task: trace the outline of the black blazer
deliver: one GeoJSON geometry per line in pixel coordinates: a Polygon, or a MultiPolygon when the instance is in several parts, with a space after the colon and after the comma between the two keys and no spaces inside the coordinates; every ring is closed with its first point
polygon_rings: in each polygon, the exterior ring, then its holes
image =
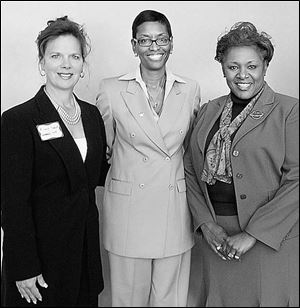
{"type": "Polygon", "coordinates": [[[43,292],[43,304],[52,305],[73,306],[77,298],[82,271],[83,259],[86,263],[87,275],[92,294],[98,294],[103,288],[99,241],[98,211],[95,201],[95,189],[97,185],[103,185],[108,167],[105,157],[106,141],[104,126],[100,113],[95,106],[76,98],[81,108],[83,125],[88,147],[86,159],[84,163],[74,140],[45,93],[42,86],[38,93],[30,100],[3,113],[1,123],[1,192],[2,226],[4,231],[3,250],[2,300],[12,306],[16,296],[21,299],[15,285],[15,281],[27,279],[42,273],[49,289],[38,288],[43,292]],[[37,125],[59,122],[64,137],[42,141],[37,129],[37,125]]]}

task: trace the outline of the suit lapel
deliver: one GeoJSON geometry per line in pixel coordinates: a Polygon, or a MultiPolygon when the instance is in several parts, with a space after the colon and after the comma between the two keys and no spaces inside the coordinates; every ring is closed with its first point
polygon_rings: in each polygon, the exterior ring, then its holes
{"type": "Polygon", "coordinates": [[[250,113],[242,124],[240,128],[238,130],[234,138],[232,143],[232,147],[234,147],[237,142],[257,126],[263,122],[276,105],[275,103],[274,105],[274,97],[275,99],[274,93],[268,85],[266,85],[266,88],[263,92],[250,113]]]}
{"type": "Polygon", "coordinates": [[[151,141],[155,144],[164,152],[169,156],[169,152],[165,144],[161,134],[160,129],[158,125],[154,119],[153,115],[149,107],[147,100],[143,91],[135,80],[130,80],[128,84],[127,91],[121,93],[126,105],[134,119],[135,119],[140,127],[145,133],[151,141]]]}
{"type": "Polygon", "coordinates": [[[161,133],[162,137],[164,138],[168,132],[172,130],[172,127],[176,120],[180,115],[180,113],[183,107],[185,100],[186,93],[182,92],[179,84],[175,82],[169,94],[164,103],[163,109],[160,117],[158,121],[158,123],[161,133]]]}
{"type": "Polygon", "coordinates": [[[55,108],[46,95],[43,89],[41,88],[36,97],[36,101],[40,112],[39,113],[40,116],[34,120],[37,125],[49,123],[54,122],[59,122],[61,128],[64,136],[60,138],[52,139],[44,142],[48,142],[56,151],[60,156],[67,170],[67,171],[71,185],[71,188],[74,192],[83,179],[81,175],[85,174],[84,170],[85,168],[78,148],[73,138],[61,119],[55,108]]]}
{"type": "Polygon", "coordinates": [[[207,137],[214,124],[220,116],[224,107],[226,100],[227,96],[225,96],[220,99],[214,103],[208,103],[207,110],[205,114],[200,128],[197,133],[197,137],[198,145],[202,153],[204,154],[204,151],[207,137]]]}

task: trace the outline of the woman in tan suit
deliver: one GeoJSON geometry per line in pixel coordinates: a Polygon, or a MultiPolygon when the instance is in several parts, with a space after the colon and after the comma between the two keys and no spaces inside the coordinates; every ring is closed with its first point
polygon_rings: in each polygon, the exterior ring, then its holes
{"type": "Polygon", "coordinates": [[[199,306],[214,307],[271,307],[299,306],[299,298],[298,255],[299,208],[298,179],[299,103],[297,99],[274,92],[263,79],[274,52],[270,38],[265,32],[259,33],[253,24],[246,22],[234,24],[230,32],[221,37],[218,42],[215,59],[221,63],[224,76],[230,89],[230,93],[204,104],[199,112],[191,137],[189,147],[184,157],[187,186],[187,197],[193,216],[194,230],[200,234],[201,270],[199,277],[199,306]]]}
{"type": "Polygon", "coordinates": [[[101,82],[97,103],[105,123],[111,167],[105,184],[103,228],[104,247],[108,250],[111,276],[112,306],[186,306],[190,266],[190,250],[194,243],[190,214],[186,199],[186,188],[183,163],[184,141],[193,119],[194,109],[200,105],[200,91],[197,82],[175,75],[166,69],[166,63],[173,48],[173,41],[170,23],[164,15],[158,12],[148,10],[140,13],[133,22],[131,42],[134,54],[140,58],[140,64],[136,71],[116,78],[106,79],[101,82]]]}

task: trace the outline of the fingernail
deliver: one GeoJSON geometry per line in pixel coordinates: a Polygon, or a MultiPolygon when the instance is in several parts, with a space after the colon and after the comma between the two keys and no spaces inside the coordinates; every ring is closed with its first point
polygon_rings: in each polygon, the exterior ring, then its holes
{"type": "Polygon", "coordinates": [[[30,299],[27,299],[27,302],[30,303],[30,299]]]}

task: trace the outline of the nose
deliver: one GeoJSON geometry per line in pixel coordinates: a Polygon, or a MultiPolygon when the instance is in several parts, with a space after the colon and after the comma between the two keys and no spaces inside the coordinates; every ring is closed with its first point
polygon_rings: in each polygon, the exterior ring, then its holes
{"type": "Polygon", "coordinates": [[[63,57],[62,66],[64,68],[70,68],[71,66],[70,62],[68,57],[63,57]]]}
{"type": "Polygon", "coordinates": [[[149,48],[152,50],[158,50],[159,48],[159,47],[156,43],[156,41],[152,41],[152,43],[149,48]]]}
{"type": "Polygon", "coordinates": [[[238,77],[242,79],[245,79],[249,77],[248,73],[246,68],[241,68],[238,74],[238,77]]]}

